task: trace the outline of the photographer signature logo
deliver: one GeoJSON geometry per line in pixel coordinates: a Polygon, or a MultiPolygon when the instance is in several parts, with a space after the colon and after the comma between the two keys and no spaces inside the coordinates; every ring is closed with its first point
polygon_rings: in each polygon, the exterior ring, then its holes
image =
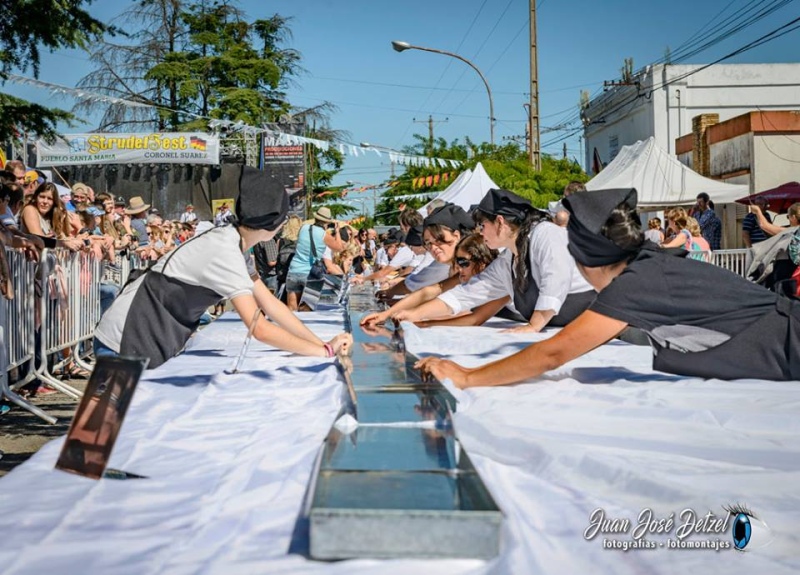
{"type": "Polygon", "coordinates": [[[588,542],[602,536],[603,548],[627,551],[641,549],[703,549],[717,551],[731,549],[742,552],[752,549],[755,532],[759,532],[757,548],[769,543],[769,526],[743,504],[722,506],[722,512],[716,513],[712,511],[702,514],[688,507],[677,513],[673,512],[666,516],[657,516],[651,508],[642,509],[634,522],[629,519],[608,517],[604,509],[598,507],[590,514],[589,523],[582,535],[588,542]]]}

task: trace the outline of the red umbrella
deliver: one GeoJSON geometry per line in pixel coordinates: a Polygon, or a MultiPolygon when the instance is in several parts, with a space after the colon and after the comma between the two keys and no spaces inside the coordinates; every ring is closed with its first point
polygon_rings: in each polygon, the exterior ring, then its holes
{"type": "Polygon", "coordinates": [[[789,182],[775,188],[771,189],[736,200],[737,203],[748,205],[754,203],[756,198],[765,198],[769,203],[769,210],[773,212],[780,213],[786,212],[791,205],[800,201],[800,183],[796,182],[789,182]]]}

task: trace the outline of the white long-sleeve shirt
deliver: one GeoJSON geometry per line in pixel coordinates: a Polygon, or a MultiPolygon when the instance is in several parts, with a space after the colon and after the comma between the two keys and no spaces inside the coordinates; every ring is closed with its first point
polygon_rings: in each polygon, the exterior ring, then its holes
{"type": "Polygon", "coordinates": [[[412,292],[447,279],[450,275],[450,265],[439,263],[427,252],[425,252],[422,261],[411,273],[405,280],[405,284],[407,289],[412,292]]]}
{"type": "MultiPolygon", "coordinates": [[[[568,241],[566,229],[549,222],[541,222],[531,230],[528,254],[531,275],[539,290],[539,295],[535,305],[535,310],[552,310],[558,314],[568,294],[585,292],[593,289],[581,275],[567,247],[568,241]]],[[[510,296],[513,302],[514,296],[512,262],[512,250],[505,250],[489,266],[465,285],[460,285],[438,296],[456,314],[472,309],[486,302],[510,296]]]]}

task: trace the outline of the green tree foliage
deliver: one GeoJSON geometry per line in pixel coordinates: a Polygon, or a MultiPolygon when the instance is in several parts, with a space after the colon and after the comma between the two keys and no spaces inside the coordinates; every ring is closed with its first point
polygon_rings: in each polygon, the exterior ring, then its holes
{"type": "Polygon", "coordinates": [[[276,14],[269,18],[248,21],[235,2],[224,0],[206,0],[190,5],[180,0],[138,0],[133,7],[119,17],[128,33],[126,42],[100,45],[91,54],[97,68],[78,83],[81,87],[152,107],[138,107],[84,101],[77,109],[83,111],[105,111],[100,129],[151,129],[172,130],[205,129],[210,119],[228,120],[254,126],[276,121],[291,109],[285,97],[285,89],[299,71],[300,53],[282,46],[290,36],[288,19],[276,14]]]}
{"type": "MultiPolygon", "coordinates": [[[[91,16],[83,7],[90,4],[92,0],[4,0],[0,23],[0,82],[4,83],[13,71],[26,72],[31,69],[34,76],[39,77],[40,47],[52,50],[63,48],[85,47],[93,40],[100,38],[104,32],[113,30],[91,16]]],[[[12,139],[22,132],[37,134],[50,140],[55,139],[57,122],[73,120],[73,116],[64,110],[50,109],[0,93],[0,142],[12,139]]]]}
{"type": "MultiPolygon", "coordinates": [[[[441,138],[435,141],[432,155],[436,158],[460,160],[462,164],[458,169],[409,166],[404,174],[397,178],[378,206],[378,222],[385,224],[395,224],[397,213],[403,205],[416,208],[423,206],[438,192],[445,189],[462,170],[474,168],[480,161],[488,174],[499,187],[510,190],[523,197],[530,199],[534,206],[545,208],[550,201],[554,201],[563,196],[563,189],[571,180],[586,182],[589,178],[578,164],[568,160],[554,158],[546,154],[542,156],[542,170],[538,172],[531,166],[526,152],[512,143],[501,146],[492,146],[487,143],[475,144],[467,138],[463,144],[456,140],[449,144],[441,138]],[[435,185],[414,186],[415,181],[420,182],[419,178],[448,172],[451,176],[446,181],[442,179],[435,185]],[[398,200],[395,196],[406,196],[419,193],[419,198],[403,198],[398,200]]],[[[429,148],[428,139],[415,134],[416,144],[403,150],[410,154],[419,154],[429,148]]]]}
{"type": "Polygon", "coordinates": [[[138,0],[112,21],[127,31],[117,42],[107,40],[96,45],[89,53],[95,69],[78,81],[78,87],[88,91],[143,104],[145,106],[132,106],[121,103],[107,103],[89,99],[79,102],[72,110],[79,114],[103,113],[97,128],[104,131],[125,130],[169,130],[177,128],[182,120],[179,110],[184,106],[179,93],[178,68],[173,69],[173,77],[162,82],[144,78],[158,64],[170,65],[173,55],[186,43],[187,29],[182,17],[183,5],[182,0],[138,0]]]}

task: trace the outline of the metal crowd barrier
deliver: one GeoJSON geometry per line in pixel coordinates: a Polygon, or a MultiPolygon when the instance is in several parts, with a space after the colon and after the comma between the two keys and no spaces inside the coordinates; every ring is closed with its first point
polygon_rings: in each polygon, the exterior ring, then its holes
{"type": "Polygon", "coordinates": [[[39,304],[41,324],[40,351],[35,373],[46,384],[75,398],[80,398],[80,392],[52,375],[48,360],[49,356],[62,355],[61,359],[54,364],[53,368],[64,367],[72,361],[77,365],[86,369],[92,369],[81,357],[81,344],[92,338],[94,328],[100,317],[100,288],[101,270],[100,262],[89,253],[45,249],[42,254],[39,275],[42,285],[42,294],[39,304]]]}
{"type": "Polygon", "coordinates": [[[16,370],[18,377],[13,387],[18,388],[32,381],[35,377],[34,365],[35,355],[35,291],[34,286],[37,263],[26,260],[22,252],[11,249],[5,249],[14,289],[14,299],[10,300],[4,299],[0,305],[0,324],[3,334],[0,352],[0,394],[15,404],[29,411],[51,424],[56,423],[57,419],[19,396],[10,386],[10,374],[16,370]],[[26,368],[27,372],[22,378],[18,375],[26,368]]]}
{"type": "Polygon", "coordinates": [[[711,263],[728,270],[745,278],[749,264],[750,256],[750,249],[746,248],[739,249],[717,250],[711,253],[711,263]]]}
{"type": "Polygon", "coordinates": [[[155,264],[156,260],[143,259],[138,254],[132,253],[127,253],[124,255],[116,254],[114,264],[105,264],[103,272],[103,282],[112,283],[122,288],[127,282],[132,270],[136,270],[145,269],[155,264]]]}

